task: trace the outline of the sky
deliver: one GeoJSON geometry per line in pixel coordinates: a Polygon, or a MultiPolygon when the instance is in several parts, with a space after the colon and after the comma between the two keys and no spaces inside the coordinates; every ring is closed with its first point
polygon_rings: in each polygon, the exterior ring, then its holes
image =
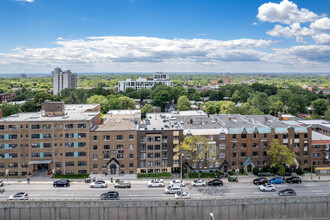
{"type": "Polygon", "coordinates": [[[93,72],[259,72],[330,72],[330,0],[162,0],[0,0],[0,76],[4,73],[49,73],[56,67],[82,73],[93,72]]]}

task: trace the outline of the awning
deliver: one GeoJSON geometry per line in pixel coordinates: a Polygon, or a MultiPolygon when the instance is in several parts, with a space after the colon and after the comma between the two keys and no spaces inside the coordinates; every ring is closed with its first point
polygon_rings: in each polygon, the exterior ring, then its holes
{"type": "Polygon", "coordinates": [[[30,165],[31,164],[49,164],[53,161],[51,160],[33,160],[27,163],[30,165]]]}

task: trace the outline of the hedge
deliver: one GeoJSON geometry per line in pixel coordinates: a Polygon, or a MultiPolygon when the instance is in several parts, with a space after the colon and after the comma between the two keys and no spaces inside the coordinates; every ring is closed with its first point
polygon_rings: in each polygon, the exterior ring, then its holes
{"type": "Polygon", "coordinates": [[[137,176],[137,178],[148,178],[153,177],[151,178],[166,177],[171,177],[171,173],[149,173],[141,174],[143,173],[138,173],[137,176]]]}
{"type": "MultiPolygon", "coordinates": [[[[221,173],[217,172],[208,173],[202,172],[200,174],[200,178],[215,178],[221,176],[221,173]]],[[[189,178],[198,178],[198,173],[189,173],[189,178]]]]}
{"type": "Polygon", "coordinates": [[[56,174],[55,177],[57,179],[84,179],[88,177],[90,175],[88,174],[56,174]]]}

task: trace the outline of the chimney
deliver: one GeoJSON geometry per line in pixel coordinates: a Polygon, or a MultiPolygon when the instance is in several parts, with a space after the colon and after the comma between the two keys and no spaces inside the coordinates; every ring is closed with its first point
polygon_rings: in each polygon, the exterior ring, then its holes
{"type": "Polygon", "coordinates": [[[278,118],[279,120],[283,120],[282,113],[280,112],[278,112],[278,118]]]}
{"type": "Polygon", "coordinates": [[[268,120],[267,116],[265,114],[264,119],[264,121],[267,122],[268,120]]]}
{"type": "Polygon", "coordinates": [[[3,116],[2,115],[2,109],[0,109],[0,120],[3,116]]]}
{"type": "Polygon", "coordinates": [[[231,116],[229,114],[228,120],[231,121],[231,116]]]}

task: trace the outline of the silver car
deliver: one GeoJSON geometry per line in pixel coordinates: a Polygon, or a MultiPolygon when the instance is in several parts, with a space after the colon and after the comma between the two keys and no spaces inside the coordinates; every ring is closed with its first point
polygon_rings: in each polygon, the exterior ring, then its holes
{"type": "Polygon", "coordinates": [[[177,192],[181,192],[181,190],[180,186],[169,186],[165,188],[165,194],[176,194],[177,192]]]}
{"type": "Polygon", "coordinates": [[[90,188],[107,188],[107,183],[106,185],[105,181],[98,181],[94,182],[90,184],[90,188]]]}
{"type": "Polygon", "coordinates": [[[9,200],[28,200],[28,194],[25,192],[20,192],[15,194],[14,194],[9,197],[9,200]]]}

